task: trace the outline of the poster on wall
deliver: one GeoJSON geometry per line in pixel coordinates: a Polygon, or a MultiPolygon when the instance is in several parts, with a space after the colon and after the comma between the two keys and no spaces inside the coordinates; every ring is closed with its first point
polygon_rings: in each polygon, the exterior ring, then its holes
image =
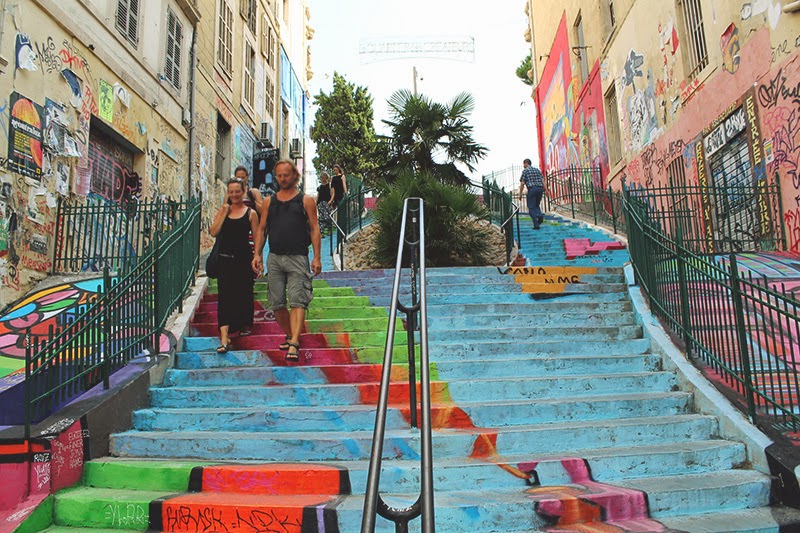
{"type": "Polygon", "coordinates": [[[40,181],[42,176],[42,128],[44,112],[41,106],[14,91],[10,97],[9,106],[11,110],[10,114],[8,144],[8,168],[11,170],[34,179],[40,181]]]}
{"type": "Polygon", "coordinates": [[[98,105],[100,118],[110,123],[113,123],[113,113],[114,95],[112,86],[103,80],[100,80],[99,100],[98,105]]]}

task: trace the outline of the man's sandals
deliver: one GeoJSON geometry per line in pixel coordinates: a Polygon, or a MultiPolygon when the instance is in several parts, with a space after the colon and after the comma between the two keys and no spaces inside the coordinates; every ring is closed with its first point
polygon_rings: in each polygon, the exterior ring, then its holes
{"type": "Polygon", "coordinates": [[[295,362],[299,361],[299,351],[300,347],[298,343],[291,342],[287,342],[287,353],[285,357],[286,362],[287,361],[295,362]]]}

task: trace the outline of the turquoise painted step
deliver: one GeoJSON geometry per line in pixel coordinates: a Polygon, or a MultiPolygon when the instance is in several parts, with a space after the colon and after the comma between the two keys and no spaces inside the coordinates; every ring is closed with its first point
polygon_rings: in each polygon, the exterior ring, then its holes
{"type": "MultiPolygon", "coordinates": [[[[556,299],[532,300],[523,304],[500,303],[482,304],[469,304],[453,305],[429,304],[427,308],[428,316],[437,318],[455,316],[486,316],[515,314],[519,316],[539,316],[575,311],[575,303],[556,299]]],[[[580,309],[586,313],[606,313],[619,314],[624,313],[630,315],[631,306],[630,302],[622,301],[614,302],[588,302],[581,304],[580,309]]]]}
{"type": "Polygon", "coordinates": [[[547,339],[541,340],[520,340],[509,344],[486,339],[481,341],[466,342],[457,340],[437,342],[435,348],[435,357],[437,361],[454,361],[479,357],[487,357],[500,356],[505,359],[527,356],[534,357],[552,357],[582,355],[592,355],[596,356],[634,354],[647,352],[650,348],[650,339],[602,340],[592,340],[565,342],[558,340],[547,339]]]}
{"type": "MultiPolygon", "coordinates": [[[[370,405],[344,405],[327,407],[272,407],[144,409],[134,412],[134,429],[142,431],[214,431],[222,427],[230,431],[261,432],[301,432],[312,423],[316,432],[335,431],[369,431],[374,427],[375,407],[370,405]]],[[[459,408],[468,414],[474,424],[480,427],[501,427],[525,425],[534,420],[541,424],[570,420],[607,420],[626,417],[669,416],[688,413],[691,403],[691,395],[687,393],[665,393],[659,394],[631,394],[562,399],[543,399],[533,403],[526,401],[502,401],[458,402],[459,408]]],[[[387,429],[402,429],[410,427],[408,421],[394,406],[387,411],[387,429]]],[[[434,404],[434,409],[439,410],[439,406],[434,404]]],[[[441,408],[451,409],[449,405],[441,408]]]]}
{"type": "Polygon", "coordinates": [[[481,328],[490,332],[496,328],[513,328],[522,325],[529,327],[548,327],[573,325],[578,326],[614,326],[633,325],[634,319],[630,313],[595,313],[591,314],[579,313],[541,314],[532,310],[533,314],[529,317],[519,314],[509,314],[446,316],[433,315],[429,319],[429,331],[442,330],[476,328],[481,328]]]}
{"type": "MultiPolygon", "coordinates": [[[[112,455],[124,457],[191,458],[214,460],[301,461],[364,460],[369,458],[372,439],[372,431],[314,433],[304,432],[273,434],[261,432],[237,432],[237,439],[230,439],[228,432],[211,431],[199,432],[162,432],[128,431],[111,436],[110,445],[112,455]]],[[[578,442],[585,448],[649,445],[656,442],[663,444],[684,442],[687,434],[698,440],[709,440],[717,431],[717,418],[703,415],[681,415],[652,418],[634,418],[594,421],[573,421],[535,426],[517,426],[497,429],[497,446],[504,454],[539,453],[563,453],[578,442]]],[[[469,457],[478,434],[463,430],[453,434],[433,433],[433,452],[435,457],[469,457]]],[[[414,430],[387,430],[383,457],[415,459],[419,458],[419,433],[414,430]]]]}
{"type": "Polygon", "coordinates": [[[638,338],[642,336],[641,326],[586,326],[569,328],[557,325],[544,325],[540,326],[532,320],[527,324],[521,324],[517,327],[500,328],[494,329],[490,332],[482,330],[463,329],[452,329],[445,331],[434,330],[429,332],[429,340],[433,343],[441,341],[445,342],[457,340],[467,341],[493,339],[497,342],[506,341],[515,339],[524,340],[540,339],[581,340],[601,339],[606,340],[618,340],[638,338]]]}
{"type": "MultiPolygon", "coordinates": [[[[444,295],[440,294],[428,296],[428,305],[451,305],[456,306],[465,304],[519,303],[524,304],[536,301],[533,294],[517,293],[504,293],[500,295],[496,293],[474,293],[444,295]]],[[[601,294],[553,295],[548,297],[547,301],[569,301],[577,304],[587,301],[596,302],[614,302],[627,301],[626,293],[599,293],[601,294]]],[[[369,295],[370,304],[377,306],[389,307],[391,300],[390,295],[384,296],[377,296],[369,295]]],[[[401,299],[401,303],[409,303],[410,300],[401,299]]]]}
{"type": "MultiPolygon", "coordinates": [[[[544,376],[536,378],[506,378],[454,381],[446,386],[455,403],[473,400],[553,398],[583,396],[625,391],[630,392],[653,390],[662,391],[668,390],[674,383],[674,375],[666,372],[645,372],[641,373],[593,374],[582,376],[544,376]]],[[[151,389],[151,402],[154,407],[176,408],[191,407],[241,407],[266,405],[275,406],[337,406],[349,403],[361,403],[361,394],[358,385],[302,384],[257,387],[227,384],[216,386],[194,385],[151,389]]]]}

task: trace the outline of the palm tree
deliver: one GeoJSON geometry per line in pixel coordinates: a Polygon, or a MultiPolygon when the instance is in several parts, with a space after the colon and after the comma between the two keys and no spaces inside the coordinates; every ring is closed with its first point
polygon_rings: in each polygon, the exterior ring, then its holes
{"type": "Polygon", "coordinates": [[[382,170],[391,180],[404,170],[429,173],[438,179],[445,182],[465,184],[469,182],[468,178],[455,164],[462,164],[471,171],[475,170],[474,165],[487,154],[487,149],[473,140],[473,128],[466,119],[474,109],[474,98],[468,93],[462,92],[446,104],[435,103],[425,95],[413,93],[404,89],[394,93],[388,101],[391,120],[382,120],[391,129],[391,135],[381,137],[386,154],[382,170]]]}

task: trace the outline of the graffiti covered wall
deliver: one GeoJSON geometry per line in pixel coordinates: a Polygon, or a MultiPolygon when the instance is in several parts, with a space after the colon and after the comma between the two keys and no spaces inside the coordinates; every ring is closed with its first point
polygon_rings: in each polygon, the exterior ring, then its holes
{"type": "MultiPolygon", "coordinates": [[[[181,124],[181,106],[186,104],[185,94],[171,91],[137,62],[115,63],[131,53],[114,37],[113,15],[110,28],[99,18],[88,15],[85,8],[62,12],[60,4],[50,4],[49,12],[36,3],[9,3],[15,13],[13,31],[4,31],[2,47],[14,53],[0,80],[0,195],[0,309],[11,303],[51,270],[58,203],[63,199],[83,201],[90,193],[114,202],[185,195],[187,131],[181,124]],[[151,138],[157,140],[159,147],[168,146],[173,165],[170,173],[158,174],[147,154],[151,138]],[[64,28],[82,28],[75,35],[91,35],[93,42],[84,42],[64,28]],[[95,43],[104,45],[102,57],[95,52],[95,43]]],[[[153,44],[148,41],[141,48],[143,54],[153,44]]],[[[114,4],[103,8],[113,14],[114,4]]]]}

